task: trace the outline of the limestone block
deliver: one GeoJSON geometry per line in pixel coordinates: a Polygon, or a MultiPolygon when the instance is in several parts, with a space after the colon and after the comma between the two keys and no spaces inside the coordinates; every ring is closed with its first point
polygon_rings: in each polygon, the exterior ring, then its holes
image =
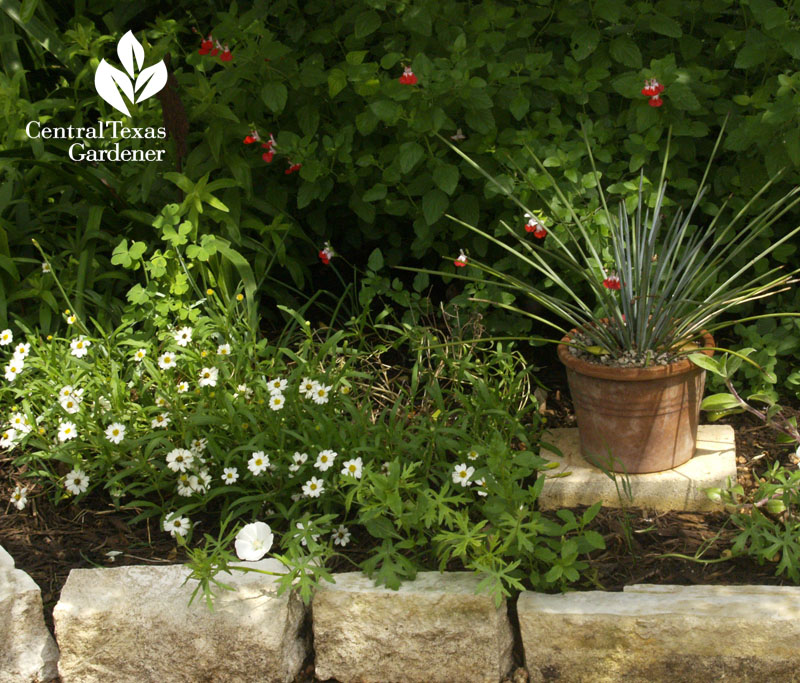
{"type": "MultiPolygon", "coordinates": [[[[271,682],[289,683],[294,680],[308,652],[308,635],[304,626],[306,611],[298,595],[278,595],[275,576],[246,572],[221,573],[215,578],[237,589],[233,591],[219,590],[213,612],[209,611],[200,592],[190,607],[189,599],[197,584],[193,581],[183,584],[190,571],[182,565],[163,566],[129,566],[113,568],[72,570],[54,610],[55,631],[61,652],[59,671],[64,683],[152,682],[156,683],[212,681],[271,682]]],[[[278,561],[269,559],[240,565],[271,571],[286,571],[278,561]]]]}
{"type": "Polygon", "coordinates": [[[555,428],[543,433],[540,457],[559,463],[559,467],[549,471],[539,499],[540,509],[553,509],[593,504],[600,500],[605,507],[634,507],[663,511],[675,510],[686,511],[711,511],[724,509],[723,504],[712,502],[705,494],[704,489],[714,487],[725,488],[730,480],[736,481],[735,439],[733,427],[726,425],[699,425],[695,456],[679,467],[662,472],[627,475],[633,499],[629,500],[624,491],[624,474],[615,474],[616,483],[603,471],[585,461],[580,452],[578,428],[555,428]],[[562,452],[562,458],[546,448],[545,443],[552,444],[562,452]]]}
{"type": "MultiPolygon", "coordinates": [[[[52,681],[58,677],[57,665],[58,651],[53,638],[44,623],[42,602],[40,589],[28,574],[13,567],[13,560],[3,551],[10,564],[0,564],[0,683],[16,683],[52,681]]],[[[0,557],[0,562],[8,561],[0,557]]]]}
{"type": "Polygon", "coordinates": [[[0,568],[15,568],[15,563],[11,555],[0,545],[0,568]]]}
{"type": "Polygon", "coordinates": [[[474,594],[481,577],[469,572],[420,572],[414,581],[404,582],[398,591],[375,585],[371,579],[358,572],[335,574],[335,585],[324,581],[318,589],[312,604],[316,676],[322,680],[334,678],[343,683],[393,683],[482,682],[497,683],[512,667],[513,634],[504,602],[498,609],[487,594],[474,594]]]}
{"type": "Polygon", "coordinates": [[[671,682],[692,683],[722,680],[745,681],[795,681],[800,667],[800,588],[763,586],[644,586],[629,587],[623,592],[582,592],[554,595],[525,592],[520,595],[517,606],[526,664],[533,681],[556,680],[562,683],[671,682]]]}

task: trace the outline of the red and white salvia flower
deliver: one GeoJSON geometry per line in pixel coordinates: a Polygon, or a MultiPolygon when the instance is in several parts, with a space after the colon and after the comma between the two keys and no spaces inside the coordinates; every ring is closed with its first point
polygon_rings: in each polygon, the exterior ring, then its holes
{"type": "Polygon", "coordinates": [[[208,37],[201,42],[201,46],[198,51],[198,54],[203,55],[209,54],[214,46],[214,42],[211,34],[209,34],[208,37]]]}
{"type": "Polygon", "coordinates": [[[610,274],[612,275],[607,275],[603,282],[604,287],[611,290],[621,290],[621,285],[620,278],[614,273],[610,274]]]}
{"type": "Polygon", "coordinates": [[[285,174],[288,175],[298,171],[303,166],[300,163],[292,164],[289,161],[289,167],[285,170],[285,174]]]}
{"type": "Polygon", "coordinates": [[[225,44],[223,52],[220,55],[220,60],[224,62],[229,62],[233,60],[233,56],[227,44],[225,44]]]}
{"type": "Polygon", "coordinates": [[[644,95],[650,98],[648,104],[653,107],[659,107],[664,103],[659,94],[664,91],[664,86],[659,83],[657,79],[653,78],[645,81],[645,85],[641,92],[644,95]]]}
{"type": "Polygon", "coordinates": [[[401,84],[405,84],[412,85],[417,84],[418,80],[413,72],[410,67],[404,67],[404,72],[398,80],[401,84]]]}
{"type": "MultiPolygon", "coordinates": [[[[212,34],[208,34],[207,38],[202,40],[200,48],[198,50],[198,54],[205,56],[208,55],[215,57],[219,55],[220,60],[224,62],[229,62],[233,60],[233,56],[227,44],[223,46],[219,41],[214,39],[212,34]]],[[[196,29],[192,29],[196,32],[196,29]]]]}
{"type": "Polygon", "coordinates": [[[336,254],[329,242],[326,241],[323,249],[319,253],[319,257],[323,264],[328,265],[330,261],[336,254]]]}
{"type": "Polygon", "coordinates": [[[462,248],[458,257],[454,262],[455,267],[462,267],[466,266],[468,262],[468,258],[462,248]]]}
{"type": "Polygon", "coordinates": [[[525,227],[526,232],[532,232],[536,238],[543,239],[547,235],[547,231],[538,219],[527,212],[525,216],[528,220],[524,227],[525,227]]]}
{"type": "Polygon", "coordinates": [[[277,145],[272,134],[271,133],[268,142],[262,142],[261,146],[267,150],[266,152],[262,154],[262,159],[267,163],[271,163],[273,159],[274,155],[274,147],[277,145]]]}
{"type": "Polygon", "coordinates": [[[252,144],[260,140],[260,136],[256,130],[251,130],[249,134],[244,138],[243,143],[247,145],[252,144]]]}

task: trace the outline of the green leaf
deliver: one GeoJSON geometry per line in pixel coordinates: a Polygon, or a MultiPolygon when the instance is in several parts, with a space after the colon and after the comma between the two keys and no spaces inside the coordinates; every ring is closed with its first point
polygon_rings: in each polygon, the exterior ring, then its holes
{"type": "Polygon", "coordinates": [[[396,63],[402,59],[403,55],[397,52],[391,52],[383,56],[380,61],[380,65],[382,69],[387,70],[391,69],[396,63]]]}
{"type": "Polygon", "coordinates": [[[20,10],[20,17],[23,22],[27,23],[32,19],[37,7],[39,3],[39,0],[23,0],[20,10]]]}
{"type": "Polygon", "coordinates": [[[413,288],[416,292],[421,292],[428,287],[429,283],[429,274],[420,272],[415,276],[412,284],[413,288]]]}
{"type": "Polygon", "coordinates": [[[675,82],[665,92],[669,102],[679,109],[690,111],[696,111],[701,109],[701,105],[694,94],[688,86],[679,82],[675,82]]]}
{"type": "Polygon", "coordinates": [[[362,50],[358,51],[353,51],[346,54],[346,60],[348,64],[356,66],[362,64],[363,61],[368,52],[367,50],[362,50]]]}
{"type": "Polygon", "coordinates": [[[742,407],[741,405],[733,395],[728,393],[717,393],[709,396],[703,399],[701,406],[701,410],[714,411],[723,411],[742,407]]]}
{"type": "Polygon", "coordinates": [[[690,360],[700,367],[724,378],[725,374],[720,369],[718,361],[702,353],[693,353],[688,356],[689,360],[690,360]]]}
{"type": "Polygon", "coordinates": [[[328,84],[329,96],[333,98],[344,89],[347,83],[346,75],[344,71],[338,68],[334,68],[329,71],[328,78],[328,84]]]}
{"type": "Polygon", "coordinates": [[[401,110],[400,105],[390,100],[385,99],[383,100],[379,100],[370,104],[369,108],[379,119],[388,123],[394,123],[400,115],[401,110]]]}
{"type": "Polygon", "coordinates": [[[627,10],[626,6],[623,0],[597,0],[594,4],[593,10],[596,15],[605,20],[613,24],[617,24],[623,12],[627,10]]]}
{"type": "Polygon", "coordinates": [[[357,39],[363,38],[369,35],[378,29],[381,24],[381,19],[377,12],[373,10],[369,10],[362,13],[356,18],[354,26],[354,34],[357,39]]]}
{"type": "Polygon", "coordinates": [[[642,58],[641,53],[636,43],[627,36],[621,35],[612,40],[610,46],[610,53],[613,59],[627,67],[632,68],[641,68],[642,64],[642,58]]]}
{"type": "Polygon", "coordinates": [[[384,261],[381,249],[377,248],[373,250],[368,259],[368,268],[373,271],[377,271],[381,269],[384,265],[384,261]]]}
{"type": "Polygon", "coordinates": [[[311,137],[316,133],[318,128],[320,117],[318,107],[307,105],[297,109],[296,117],[301,131],[306,136],[311,137]]]}
{"type": "Polygon", "coordinates": [[[269,81],[261,88],[261,97],[266,106],[274,113],[280,113],[284,108],[286,104],[288,94],[287,89],[282,83],[274,81],[269,81]]]}
{"type": "Polygon", "coordinates": [[[423,197],[422,204],[424,217],[427,224],[431,225],[437,221],[445,212],[449,204],[449,200],[446,194],[438,189],[430,189],[423,197]]]}
{"type": "Polygon", "coordinates": [[[600,41],[600,32],[593,27],[581,26],[572,32],[571,41],[571,49],[573,58],[577,61],[583,60],[595,51],[600,41]]]}
{"type": "Polygon", "coordinates": [[[659,34],[674,38],[680,38],[683,34],[680,24],[676,21],[661,13],[657,12],[649,16],[649,24],[652,31],[659,34]]]}
{"type": "Polygon", "coordinates": [[[530,105],[530,101],[522,92],[518,92],[514,97],[509,105],[509,109],[511,113],[517,121],[522,120],[528,112],[530,105]]]}
{"type": "Polygon", "coordinates": [[[434,170],[433,175],[434,182],[438,187],[449,195],[451,195],[458,185],[459,171],[457,166],[443,163],[434,170]]]}
{"type": "Polygon", "coordinates": [[[385,198],[387,194],[387,186],[382,183],[378,183],[361,195],[364,202],[374,202],[385,198]]]}
{"type": "Polygon", "coordinates": [[[398,157],[398,161],[400,168],[403,173],[407,173],[412,170],[415,165],[421,160],[424,155],[424,150],[421,145],[415,142],[407,142],[400,145],[398,157]]]}

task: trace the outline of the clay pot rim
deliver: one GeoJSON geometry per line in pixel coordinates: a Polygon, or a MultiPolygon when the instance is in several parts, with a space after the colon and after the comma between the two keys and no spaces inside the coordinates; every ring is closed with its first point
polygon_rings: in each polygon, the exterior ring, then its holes
{"type": "MultiPolygon", "coordinates": [[[[577,332],[577,328],[573,328],[570,332],[563,337],[558,345],[557,351],[560,361],[568,368],[578,373],[603,379],[622,381],[637,381],[652,380],[695,372],[699,373],[705,371],[686,358],[667,365],[654,365],[646,368],[640,367],[631,368],[627,367],[607,366],[588,362],[570,353],[566,343],[571,341],[571,334],[577,332]]],[[[715,346],[713,336],[703,329],[699,334],[703,340],[703,345],[707,347],[715,346]]],[[[699,351],[710,357],[714,356],[714,350],[709,348],[699,351]]],[[[607,322],[607,318],[598,322],[607,322]]]]}

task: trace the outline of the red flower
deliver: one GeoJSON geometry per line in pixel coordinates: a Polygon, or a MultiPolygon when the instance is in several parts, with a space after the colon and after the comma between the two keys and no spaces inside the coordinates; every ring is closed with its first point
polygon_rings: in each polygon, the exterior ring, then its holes
{"type": "Polygon", "coordinates": [[[645,80],[645,86],[641,91],[643,95],[650,97],[656,96],[664,91],[664,86],[657,81],[659,80],[655,79],[645,80]]]}
{"type": "Polygon", "coordinates": [[[547,234],[547,232],[543,225],[534,217],[530,214],[525,214],[528,220],[524,227],[526,232],[533,233],[536,238],[543,239],[547,234]]]}
{"type": "Polygon", "coordinates": [[[220,60],[224,62],[229,62],[233,60],[233,56],[227,45],[226,45],[221,55],[220,56],[220,60]]]}
{"type": "Polygon", "coordinates": [[[212,56],[217,56],[220,50],[220,48],[216,47],[215,48],[211,50],[209,54],[212,56]]]}
{"type": "Polygon", "coordinates": [[[328,265],[331,259],[336,255],[333,249],[330,245],[330,243],[326,241],[324,248],[319,252],[319,258],[323,264],[328,265]]]}
{"type": "Polygon", "coordinates": [[[267,163],[271,163],[273,159],[275,153],[271,150],[262,154],[262,159],[267,163]]]}
{"type": "Polygon", "coordinates": [[[454,262],[455,267],[462,267],[466,266],[468,262],[468,258],[462,249],[458,258],[454,262]]]}
{"type": "Polygon", "coordinates": [[[615,274],[613,274],[604,278],[603,285],[610,290],[620,290],[621,284],[619,277],[615,274]]]}
{"type": "Polygon", "coordinates": [[[398,79],[401,84],[405,84],[412,85],[417,84],[418,80],[411,69],[408,67],[404,67],[404,72],[402,76],[398,79]]]}
{"type": "Polygon", "coordinates": [[[542,239],[547,235],[547,231],[540,224],[534,232],[534,237],[539,238],[537,239],[542,239]]]}
{"type": "Polygon", "coordinates": [[[249,134],[244,138],[243,143],[247,145],[252,144],[260,140],[260,136],[256,130],[251,130],[249,134]]]}
{"type": "Polygon", "coordinates": [[[649,104],[652,107],[658,107],[662,106],[663,102],[663,101],[658,95],[650,97],[649,104]]]}
{"type": "Polygon", "coordinates": [[[285,174],[288,175],[293,173],[297,171],[301,168],[302,164],[297,163],[299,164],[293,164],[289,166],[290,167],[286,169],[285,174]]]}
{"type": "Polygon", "coordinates": [[[201,46],[199,50],[198,49],[198,54],[205,55],[209,53],[212,49],[214,45],[211,33],[207,38],[201,42],[201,46]]]}

